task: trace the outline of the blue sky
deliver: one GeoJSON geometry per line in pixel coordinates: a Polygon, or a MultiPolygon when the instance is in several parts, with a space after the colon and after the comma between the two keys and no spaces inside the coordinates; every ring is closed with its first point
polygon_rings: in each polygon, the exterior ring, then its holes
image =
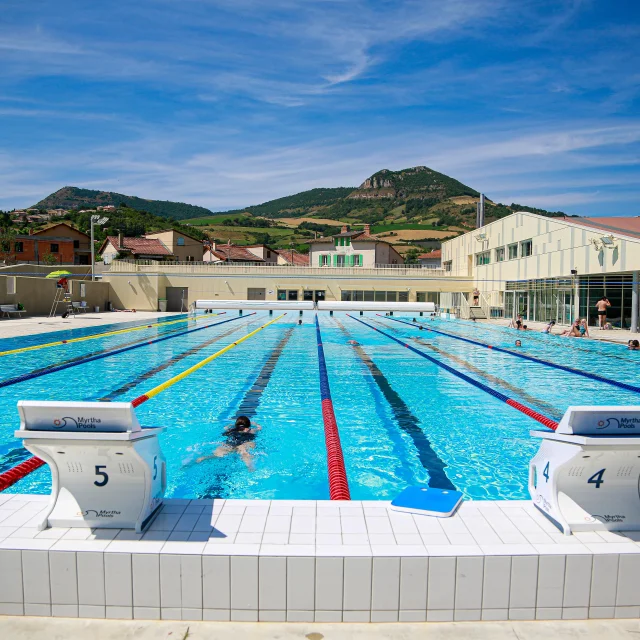
{"type": "Polygon", "coordinates": [[[437,0],[156,0],[83,2],[76,0],[3,0],[0,26],[0,210],[29,205],[65,185],[108,190],[142,197],[183,201],[219,210],[253,204],[316,187],[357,185],[376,170],[425,165],[448,174],[498,200],[587,215],[640,215],[640,2],[628,0],[437,0]]]}

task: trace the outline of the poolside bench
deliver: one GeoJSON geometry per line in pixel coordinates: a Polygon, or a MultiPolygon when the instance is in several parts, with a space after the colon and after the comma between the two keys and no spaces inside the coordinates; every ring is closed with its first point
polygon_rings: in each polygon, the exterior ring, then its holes
{"type": "Polygon", "coordinates": [[[0,316],[5,316],[10,318],[12,314],[18,314],[19,317],[23,317],[20,315],[27,312],[23,309],[19,309],[17,304],[11,304],[9,305],[0,305],[0,316]]]}
{"type": "Polygon", "coordinates": [[[79,311],[80,310],[84,312],[87,312],[89,308],[86,302],[87,301],[79,301],[77,302],[72,302],[72,305],[75,311],[79,311]]]}

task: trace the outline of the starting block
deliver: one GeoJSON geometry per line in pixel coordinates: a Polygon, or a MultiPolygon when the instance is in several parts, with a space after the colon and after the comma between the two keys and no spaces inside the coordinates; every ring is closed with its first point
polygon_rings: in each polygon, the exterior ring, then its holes
{"type": "Polygon", "coordinates": [[[15,436],[23,440],[25,448],[48,464],[52,474],[52,488],[50,505],[38,528],[42,530],[48,527],[131,528],[140,533],[150,524],[161,508],[166,487],[166,462],[157,437],[165,428],[141,428],[131,403],[19,401],[18,408],[21,420],[20,430],[15,432],[15,436]]]}
{"type": "Polygon", "coordinates": [[[541,447],[530,463],[529,490],[534,505],[567,536],[574,531],[621,531],[640,530],[640,406],[573,406],[568,408],[556,431],[531,431],[531,435],[542,439],[541,447]]]}

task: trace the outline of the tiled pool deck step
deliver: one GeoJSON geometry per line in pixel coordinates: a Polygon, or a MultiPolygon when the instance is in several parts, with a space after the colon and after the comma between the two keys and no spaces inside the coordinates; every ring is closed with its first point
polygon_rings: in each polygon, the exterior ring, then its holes
{"type": "Polygon", "coordinates": [[[50,529],[40,532],[35,527],[48,500],[48,496],[0,495],[0,614],[155,619],[266,621],[384,621],[627,618],[640,618],[640,534],[595,532],[564,536],[526,501],[492,502],[465,502],[453,518],[439,519],[392,512],[384,502],[208,500],[168,500],[162,512],[143,536],[124,530],[50,529]]]}

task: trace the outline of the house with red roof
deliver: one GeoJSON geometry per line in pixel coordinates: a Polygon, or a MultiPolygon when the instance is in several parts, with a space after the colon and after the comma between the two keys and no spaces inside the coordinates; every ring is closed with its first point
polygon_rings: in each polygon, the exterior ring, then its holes
{"type": "Polygon", "coordinates": [[[158,238],[134,237],[124,237],[121,233],[117,236],[107,236],[98,251],[99,255],[101,255],[105,264],[109,264],[116,257],[123,259],[142,260],[175,260],[176,258],[169,248],[162,243],[158,238]]]}
{"type": "Polygon", "coordinates": [[[374,267],[378,265],[385,265],[404,264],[404,259],[391,244],[370,234],[370,225],[366,224],[362,230],[351,231],[347,224],[342,227],[341,233],[331,236],[316,239],[310,242],[309,262],[311,266],[328,267],[374,267]]]}
{"type": "Polygon", "coordinates": [[[225,244],[217,243],[211,243],[205,247],[203,259],[204,262],[223,263],[256,263],[266,265],[274,265],[278,264],[278,252],[267,245],[261,244],[240,246],[229,242],[225,244]]]}
{"type": "Polygon", "coordinates": [[[418,258],[419,263],[424,266],[434,268],[441,268],[442,264],[442,252],[439,248],[438,250],[434,250],[429,253],[424,253],[419,255],[418,258]]]}

